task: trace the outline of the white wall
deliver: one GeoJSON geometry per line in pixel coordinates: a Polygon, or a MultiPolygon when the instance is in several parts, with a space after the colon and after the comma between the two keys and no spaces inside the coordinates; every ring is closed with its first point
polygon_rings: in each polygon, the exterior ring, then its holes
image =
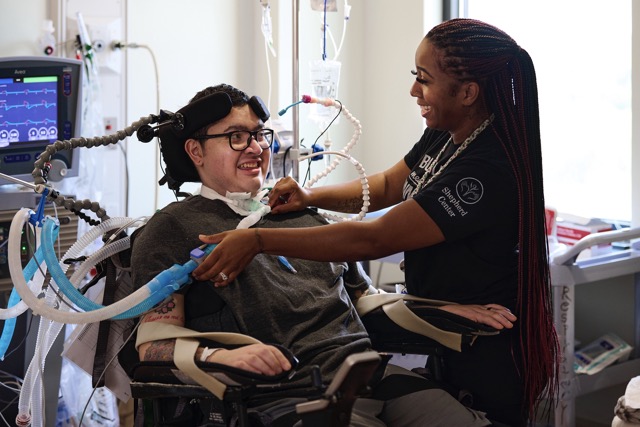
{"type": "Polygon", "coordinates": [[[42,21],[48,18],[47,0],[22,0],[18,6],[14,0],[0,0],[0,48],[0,56],[22,56],[39,55],[38,40],[42,26],[42,21]]]}
{"type": "MultiPolygon", "coordinates": [[[[196,91],[208,85],[226,82],[269,100],[269,78],[260,26],[262,9],[259,5],[243,2],[191,0],[178,4],[168,1],[139,0],[128,3],[127,12],[128,41],[148,45],[156,54],[160,76],[160,108],[174,110],[183,106],[196,91]],[[160,31],[157,22],[166,22],[160,31]]],[[[430,13],[434,24],[440,15],[436,1],[406,0],[401,9],[386,2],[351,0],[352,11],[341,55],[342,71],[338,97],[362,124],[363,134],[354,154],[363,164],[369,173],[381,170],[397,162],[417,139],[423,125],[414,102],[408,95],[415,48],[424,34],[423,12],[430,13]]],[[[271,1],[277,58],[270,57],[271,85],[270,108],[275,119],[278,110],[292,103],[292,35],[291,26],[293,3],[287,0],[271,1]]],[[[142,164],[148,165],[156,155],[152,143],[144,147],[132,138],[129,144],[129,172],[131,177],[130,214],[136,216],[163,206],[174,197],[165,187],[157,188],[158,171],[141,169],[142,164]]],[[[155,111],[156,103],[154,73],[148,51],[127,49],[128,122],[155,111]]],[[[299,12],[299,56],[300,94],[310,93],[308,61],[321,58],[320,13],[312,11],[307,1],[301,1],[299,12]]],[[[308,120],[309,105],[299,106],[300,135],[307,147],[321,133],[319,128],[308,120]]],[[[335,148],[342,148],[350,139],[354,128],[343,119],[329,131],[335,148]]],[[[328,21],[337,43],[342,32],[342,4],[338,12],[329,14],[328,21]]],[[[345,162],[329,177],[329,183],[356,176],[350,163],[345,162]]],[[[314,162],[313,174],[322,169],[322,162],[314,162]]],[[[281,120],[291,123],[292,116],[290,111],[281,120]]],[[[191,190],[195,186],[185,185],[184,189],[191,190]]],[[[327,48],[330,57],[335,53],[327,48]]]]}
{"type": "MultiPolygon", "coordinates": [[[[231,84],[252,92],[254,87],[252,80],[253,47],[253,32],[257,30],[255,16],[258,11],[256,6],[253,14],[244,12],[243,8],[244,2],[193,0],[179,2],[164,0],[139,0],[127,2],[127,42],[145,45],[149,49],[126,49],[127,61],[127,121],[131,122],[141,117],[158,113],[158,108],[175,111],[184,106],[196,92],[208,86],[223,82],[231,84]],[[156,82],[152,53],[156,57],[158,78],[156,82]]],[[[130,182],[129,211],[131,216],[148,215],[165,205],[173,199],[173,194],[164,186],[159,188],[157,182],[164,175],[159,168],[156,140],[144,145],[131,137],[127,147],[130,182]]],[[[188,185],[183,190],[190,190],[188,185]]]]}
{"type": "MultiPolygon", "coordinates": [[[[640,54],[640,31],[632,31],[632,78],[632,82],[632,165],[640,165],[640,83],[637,82],[640,80],[640,54]]],[[[632,167],[632,222],[633,226],[640,226],[640,167],[632,167]]],[[[640,6],[636,0],[632,5],[632,28],[636,28],[640,27],[640,6]]]]}

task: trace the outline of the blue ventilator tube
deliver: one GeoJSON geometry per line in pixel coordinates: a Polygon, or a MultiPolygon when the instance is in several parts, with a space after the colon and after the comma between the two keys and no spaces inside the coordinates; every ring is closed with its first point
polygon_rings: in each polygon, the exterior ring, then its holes
{"type": "MultiPolygon", "coordinates": [[[[0,337],[0,361],[3,361],[7,350],[14,334],[17,317],[12,317],[5,320],[2,333],[0,337]]],[[[27,282],[31,280],[38,268],[37,259],[41,259],[42,248],[40,246],[23,271],[24,278],[27,282]]],[[[14,288],[11,293],[8,301],[7,308],[11,308],[20,302],[21,300],[19,293],[14,288]]]]}
{"type": "MultiPolygon", "coordinates": [[[[183,265],[176,264],[156,276],[145,285],[148,289],[150,296],[140,303],[133,307],[112,318],[117,320],[137,317],[151,309],[164,300],[186,283],[191,281],[190,275],[202,259],[212,251],[215,245],[208,245],[204,247],[196,248],[192,253],[192,259],[183,265]]],[[[52,220],[46,220],[44,224],[41,242],[44,252],[45,260],[52,276],[60,289],[72,302],[85,311],[90,311],[104,308],[104,306],[96,303],[86,297],[75,288],[70,282],[60,267],[53,248],[53,234],[58,225],[52,220]]]]}

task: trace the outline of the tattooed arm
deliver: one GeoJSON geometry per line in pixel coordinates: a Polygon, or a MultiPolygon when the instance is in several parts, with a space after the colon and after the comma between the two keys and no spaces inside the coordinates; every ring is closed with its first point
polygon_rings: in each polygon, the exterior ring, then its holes
{"type": "MultiPolygon", "coordinates": [[[[185,322],[184,313],[184,296],[180,294],[173,294],[170,301],[148,313],[141,319],[141,323],[157,322],[180,326],[184,326],[185,322]]],[[[141,361],[172,361],[175,344],[175,340],[171,339],[143,343],[138,349],[139,353],[139,357],[141,361]]],[[[202,352],[202,348],[198,348],[196,356],[197,360],[202,352]]]]}
{"type": "MultiPolygon", "coordinates": [[[[207,357],[206,361],[220,363],[253,372],[266,375],[275,375],[291,369],[291,365],[284,355],[275,347],[263,344],[254,344],[232,350],[220,349],[207,357]]],[[[166,323],[181,326],[185,325],[184,308],[184,295],[174,294],[169,302],[165,305],[144,316],[140,322],[144,323],[153,322],[166,323]]],[[[167,339],[142,344],[138,349],[140,361],[173,361],[175,339],[167,339]]],[[[204,348],[199,346],[195,355],[195,360],[199,362],[204,348]]]]}

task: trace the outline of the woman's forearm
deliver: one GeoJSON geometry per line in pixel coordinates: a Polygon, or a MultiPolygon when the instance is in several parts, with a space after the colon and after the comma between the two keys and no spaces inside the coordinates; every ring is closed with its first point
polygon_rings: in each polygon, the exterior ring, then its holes
{"type": "MultiPolygon", "coordinates": [[[[351,221],[315,227],[292,229],[255,228],[253,232],[258,252],[295,257],[318,261],[360,261],[376,259],[400,252],[430,246],[444,241],[444,235],[432,218],[413,199],[397,205],[383,215],[370,221],[352,222],[351,221]]],[[[246,246],[246,240],[241,239],[235,244],[246,246]]]]}
{"type": "MultiPolygon", "coordinates": [[[[337,212],[348,213],[357,213],[361,210],[363,203],[363,191],[360,179],[356,179],[345,183],[333,185],[321,186],[310,190],[311,201],[310,205],[323,209],[337,212]]],[[[389,180],[393,178],[387,174],[387,172],[372,175],[367,178],[368,184],[370,202],[369,211],[373,212],[393,205],[401,201],[401,184],[392,184],[389,180]]]]}

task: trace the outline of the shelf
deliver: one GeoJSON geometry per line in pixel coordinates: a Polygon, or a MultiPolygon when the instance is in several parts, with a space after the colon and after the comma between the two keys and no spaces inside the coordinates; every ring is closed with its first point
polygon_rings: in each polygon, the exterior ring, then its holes
{"type": "Polygon", "coordinates": [[[608,367],[596,374],[592,375],[578,375],[576,378],[578,383],[577,386],[576,395],[579,396],[613,386],[627,383],[632,378],[640,375],[640,359],[634,359],[624,362],[618,363],[608,367]]]}
{"type": "Polygon", "coordinates": [[[614,252],[605,256],[595,257],[569,265],[550,265],[552,282],[552,286],[578,285],[636,273],[640,272],[640,251],[628,249],[614,252]]]}
{"type": "Polygon", "coordinates": [[[633,242],[630,249],[618,250],[614,249],[608,253],[583,259],[578,259],[584,249],[588,249],[597,244],[611,243],[618,240],[628,240],[640,238],[640,228],[598,233],[585,237],[562,253],[554,253],[550,260],[551,282],[553,289],[554,323],[559,336],[561,349],[564,353],[561,361],[559,382],[560,386],[560,399],[555,410],[555,427],[572,427],[576,426],[575,397],[584,395],[617,385],[626,384],[632,378],[640,375],[640,357],[637,357],[640,344],[640,272],[640,244],[633,242]],[[634,299],[634,356],[630,360],[610,366],[593,375],[575,375],[573,370],[575,341],[575,286],[629,275],[633,275],[634,299]]]}

